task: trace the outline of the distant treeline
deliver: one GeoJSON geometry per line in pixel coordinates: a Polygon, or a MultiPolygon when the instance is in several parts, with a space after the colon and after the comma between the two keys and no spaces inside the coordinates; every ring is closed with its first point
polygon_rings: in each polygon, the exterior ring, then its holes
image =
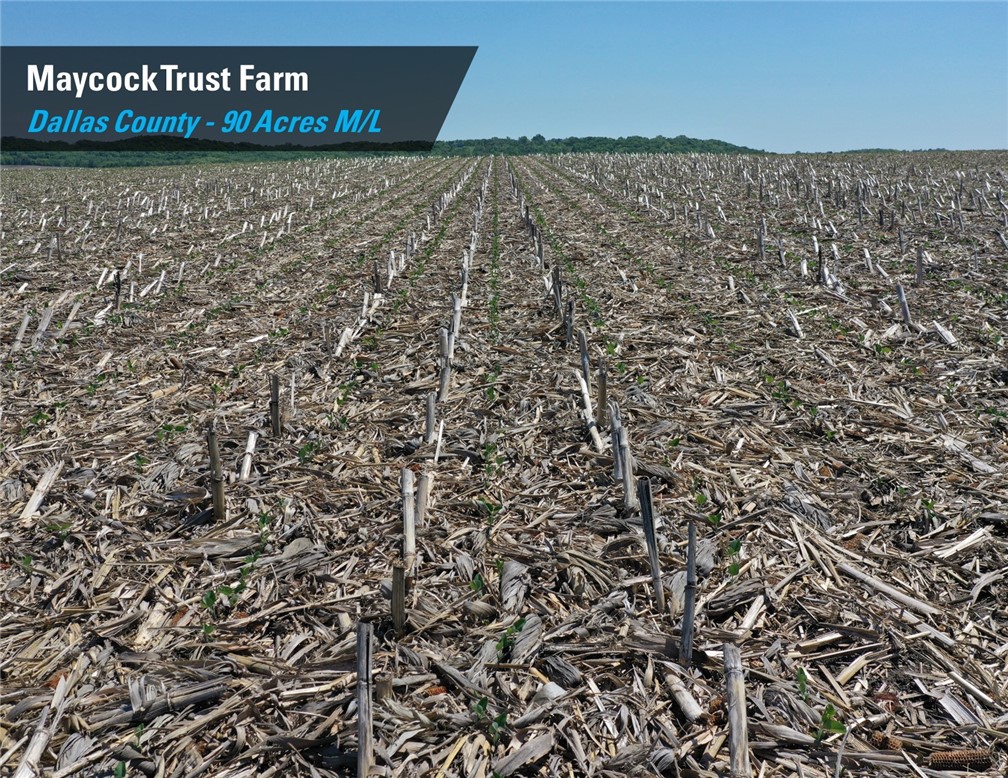
{"type": "Polygon", "coordinates": [[[344,153],[313,153],[281,151],[275,152],[165,151],[13,151],[0,150],[0,166],[37,166],[103,168],[181,165],[219,163],[231,163],[291,160],[313,157],[332,157],[349,156],[344,153]]]}
{"type": "Polygon", "coordinates": [[[548,139],[541,135],[536,135],[530,139],[524,136],[515,139],[507,138],[443,141],[436,142],[432,153],[450,155],[478,155],[491,154],[514,155],[594,152],[599,153],[723,153],[727,154],[764,153],[757,150],[714,139],[700,140],[681,135],[671,138],[660,136],[649,138],[641,136],[631,136],[615,138],[595,136],[548,139]]]}
{"type": "MultiPolygon", "coordinates": [[[[305,149],[271,151],[261,150],[225,150],[209,148],[197,150],[128,150],[124,151],[84,150],[68,150],[65,143],[61,148],[50,145],[46,148],[0,148],[0,165],[35,165],[59,167],[94,167],[151,166],[208,163],[238,163],[376,155],[384,152],[359,150],[337,151],[321,151],[305,149]]],[[[560,139],[547,139],[541,135],[531,137],[437,141],[430,154],[441,156],[456,156],[550,154],[584,152],[611,153],[764,153],[759,151],[718,140],[698,140],[681,135],[674,138],[631,136],[618,138],[598,137],[572,137],[560,139]]]]}

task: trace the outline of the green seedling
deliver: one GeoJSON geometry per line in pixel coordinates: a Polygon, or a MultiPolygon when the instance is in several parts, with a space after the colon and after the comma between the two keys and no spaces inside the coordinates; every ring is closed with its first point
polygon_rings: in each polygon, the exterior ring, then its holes
{"type": "MultiPolygon", "coordinates": [[[[494,340],[499,339],[499,324],[500,320],[499,307],[499,294],[495,290],[490,297],[488,302],[489,308],[489,320],[491,335],[494,340]]],[[[495,280],[493,283],[495,286],[495,280]]]]}
{"type": "Polygon", "coordinates": [[[514,636],[518,634],[524,628],[526,621],[524,615],[507,628],[496,644],[499,661],[504,661],[509,657],[515,641],[514,636]]]}
{"type": "Polygon", "coordinates": [[[86,393],[90,398],[96,395],[98,389],[102,382],[96,379],[88,383],[85,389],[86,393]]]}
{"type": "Polygon", "coordinates": [[[799,693],[802,698],[807,703],[809,698],[808,685],[808,677],[804,668],[799,667],[797,673],[797,682],[799,693]]]}
{"type": "Polygon", "coordinates": [[[168,443],[176,434],[186,432],[187,426],[182,424],[174,425],[169,423],[165,423],[155,432],[155,436],[159,442],[168,443]]]}
{"type": "Polygon", "coordinates": [[[822,714],[818,731],[816,737],[816,743],[820,742],[826,737],[831,734],[842,734],[846,733],[846,727],[842,724],[837,717],[837,712],[832,704],[827,704],[822,714]]]}
{"type": "Polygon", "coordinates": [[[482,454],[484,462],[484,468],[485,474],[489,477],[496,475],[500,470],[504,463],[504,458],[498,451],[496,444],[487,442],[484,446],[482,454]]]}
{"type": "Polygon", "coordinates": [[[729,567],[729,574],[732,576],[737,576],[739,572],[740,568],[739,558],[742,546],[742,539],[733,539],[728,544],[727,552],[730,560],[729,567]]]}
{"type": "MultiPolygon", "coordinates": [[[[259,539],[256,549],[250,554],[244,558],[237,582],[233,585],[220,585],[204,593],[201,602],[211,619],[217,618],[225,609],[230,610],[235,604],[240,596],[246,590],[255,567],[269,540],[269,514],[263,512],[258,515],[259,539]]],[[[210,636],[217,628],[212,621],[203,626],[203,635],[210,636]]]]}
{"type": "Polygon", "coordinates": [[[496,521],[502,509],[502,506],[491,502],[483,498],[477,498],[477,504],[486,515],[486,520],[488,525],[493,525],[496,521]]]}
{"type": "Polygon", "coordinates": [[[297,454],[300,464],[304,466],[311,462],[319,451],[320,447],[318,443],[314,441],[309,441],[298,450],[297,454]]]}
{"type": "Polygon", "coordinates": [[[507,714],[503,712],[494,717],[488,728],[488,733],[493,744],[496,745],[499,741],[501,737],[507,730],[507,714]]]}
{"type": "Polygon", "coordinates": [[[486,722],[486,730],[492,743],[496,745],[507,729],[507,716],[506,712],[500,713],[491,719],[489,715],[489,702],[487,697],[483,696],[474,704],[472,709],[476,716],[478,722],[482,723],[486,722]]]}
{"type": "Polygon", "coordinates": [[[68,522],[51,522],[46,528],[48,532],[52,533],[60,542],[64,541],[66,538],[72,525],[68,522]]]}
{"type": "Polygon", "coordinates": [[[496,400],[498,395],[496,387],[496,383],[501,373],[501,368],[498,363],[487,375],[487,384],[484,390],[485,396],[488,402],[492,403],[496,400]]]}
{"type": "Polygon", "coordinates": [[[52,419],[45,411],[39,410],[30,417],[29,421],[33,426],[40,427],[44,426],[52,419]]]}

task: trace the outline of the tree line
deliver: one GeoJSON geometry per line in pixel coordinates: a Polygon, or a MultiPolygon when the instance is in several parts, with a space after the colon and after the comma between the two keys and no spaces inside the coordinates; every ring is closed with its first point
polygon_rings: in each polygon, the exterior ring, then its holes
{"type": "MultiPolygon", "coordinates": [[[[140,150],[135,146],[126,150],[106,150],[99,144],[33,143],[12,143],[5,138],[0,147],[0,165],[29,165],[88,167],[144,166],[208,163],[229,163],[379,155],[389,152],[363,144],[340,151],[323,151],[291,147],[281,150],[256,149],[248,144],[230,150],[215,142],[193,149],[158,148],[158,143],[149,141],[140,150]]],[[[541,134],[533,136],[437,141],[429,153],[438,156],[524,155],[533,154],[593,153],[711,153],[734,154],[765,152],[715,139],[701,140],[680,135],[675,137],[656,137],[630,136],[617,138],[594,136],[547,139],[541,134]]]]}

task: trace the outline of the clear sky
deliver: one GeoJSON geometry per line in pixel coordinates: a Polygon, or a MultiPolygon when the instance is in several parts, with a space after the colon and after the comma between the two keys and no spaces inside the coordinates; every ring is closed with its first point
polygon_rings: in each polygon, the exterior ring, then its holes
{"type": "Polygon", "coordinates": [[[590,2],[267,2],[33,2],[1,0],[0,39],[4,45],[478,45],[479,49],[439,137],[445,139],[498,136],[657,135],[711,138],[778,152],[841,150],[871,147],[976,149],[1008,148],[1008,1],[995,2],[590,2]]]}

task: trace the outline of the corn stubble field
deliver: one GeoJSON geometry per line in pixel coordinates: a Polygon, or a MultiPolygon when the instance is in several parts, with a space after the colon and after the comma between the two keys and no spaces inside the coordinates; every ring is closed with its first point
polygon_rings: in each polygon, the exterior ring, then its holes
{"type": "Polygon", "coordinates": [[[1008,312],[1008,154],[979,153],[799,157],[588,155],[463,159],[409,157],[131,170],[4,169],[2,176],[0,496],[0,772],[21,776],[441,775],[887,776],[1003,774],[1008,733],[1008,401],[1005,329],[1008,312]]]}

